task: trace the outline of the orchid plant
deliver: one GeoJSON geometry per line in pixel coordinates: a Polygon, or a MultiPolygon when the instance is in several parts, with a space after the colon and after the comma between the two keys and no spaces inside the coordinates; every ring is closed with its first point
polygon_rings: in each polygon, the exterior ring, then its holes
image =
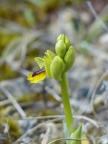
{"type": "Polygon", "coordinates": [[[75,60],[75,51],[73,46],[71,46],[69,38],[65,35],[64,34],[60,34],[57,39],[57,41],[55,45],[55,50],[56,54],[49,50],[48,49],[45,53],[45,55],[43,58],[37,57],[35,59],[40,68],[40,70],[36,71],[33,73],[29,73],[27,78],[30,82],[31,83],[37,83],[45,79],[46,76],[50,77],[48,78],[53,78],[58,81],[60,81],[61,88],[62,98],[64,109],[65,118],[66,122],[66,127],[64,127],[68,132],[68,137],[67,144],[81,144],[80,138],[81,140],[82,127],[80,126],[76,129],[74,122],[72,111],[72,109],[70,105],[68,89],[69,88],[68,83],[68,81],[66,73],[72,66],[75,60]]]}

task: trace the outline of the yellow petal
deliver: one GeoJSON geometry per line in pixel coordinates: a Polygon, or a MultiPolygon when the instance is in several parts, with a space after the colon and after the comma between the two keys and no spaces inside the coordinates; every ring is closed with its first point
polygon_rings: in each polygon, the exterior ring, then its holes
{"type": "Polygon", "coordinates": [[[29,81],[33,80],[32,73],[29,73],[27,77],[27,81],[28,79],[29,81]]]}
{"type": "Polygon", "coordinates": [[[32,73],[30,73],[28,74],[27,80],[29,80],[30,81],[30,83],[37,83],[40,82],[42,80],[45,79],[46,76],[46,71],[45,70],[44,71],[43,70],[39,72],[37,72],[37,73],[36,72],[32,74],[32,73]],[[35,73],[36,73],[36,74],[35,73]]]}

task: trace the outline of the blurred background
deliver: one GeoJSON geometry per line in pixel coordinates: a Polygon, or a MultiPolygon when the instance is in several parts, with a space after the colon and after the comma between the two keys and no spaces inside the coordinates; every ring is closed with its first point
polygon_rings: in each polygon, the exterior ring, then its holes
{"type": "MultiPolygon", "coordinates": [[[[34,59],[37,56],[43,57],[46,50],[49,49],[54,52],[54,48],[57,36],[62,33],[68,36],[71,40],[71,44],[75,47],[76,55],[76,59],[73,67],[67,74],[69,79],[70,93],[70,99],[74,112],[74,114],[79,116],[76,119],[83,124],[83,130],[86,135],[84,138],[94,139],[92,140],[83,142],[83,144],[99,143],[106,142],[107,137],[103,136],[103,134],[107,134],[108,129],[106,128],[106,123],[108,118],[107,109],[108,95],[107,97],[108,89],[107,75],[108,61],[108,0],[92,0],[88,1],[84,0],[0,0],[0,144],[10,144],[14,142],[22,144],[38,144],[48,138],[47,142],[42,144],[46,144],[49,142],[58,138],[63,138],[64,136],[62,123],[63,121],[63,108],[61,100],[61,95],[59,82],[48,78],[38,84],[30,84],[27,80],[27,75],[29,72],[33,72],[39,69],[39,68],[34,59]],[[100,121],[102,126],[100,132],[98,127],[91,124],[91,119],[100,121]],[[91,118],[89,122],[80,116],[84,116],[91,118]],[[50,126],[50,134],[45,135],[49,128],[50,126]],[[100,80],[98,84],[96,86],[97,80],[100,80]],[[104,74],[101,80],[100,78],[104,74]],[[97,140],[96,137],[100,137],[97,140]],[[95,105],[95,108],[92,106],[95,105]]],[[[56,140],[55,144],[59,144],[61,142],[56,140]]]]}

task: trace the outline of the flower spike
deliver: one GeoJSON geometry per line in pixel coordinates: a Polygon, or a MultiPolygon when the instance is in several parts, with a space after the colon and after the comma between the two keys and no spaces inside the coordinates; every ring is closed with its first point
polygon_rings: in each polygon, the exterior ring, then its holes
{"type": "Polygon", "coordinates": [[[32,83],[37,83],[42,80],[47,76],[50,78],[53,78],[60,81],[63,79],[61,77],[63,72],[67,72],[72,66],[74,62],[75,58],[75,54],[74,47],[72,46],[70,46],[70,42],[69,38],[65,35],[64,34],[60,34],[57,39],[57,43],[55,44],[55,48],[56,54],[49,50],[48,49],[45,53],[45,56],[42,58],[39,57],[35,58],[35,60],[39,66],[41,70],[37,71],[32,74],[33,73],[28,74],[28,78],[27,79],[32,83]],[[44,66],[44,71],[43,69],[44,66]]]}

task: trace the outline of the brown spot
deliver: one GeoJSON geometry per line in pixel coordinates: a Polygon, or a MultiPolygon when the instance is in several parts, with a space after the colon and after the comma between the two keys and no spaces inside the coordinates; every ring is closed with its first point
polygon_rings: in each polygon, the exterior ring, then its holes
{"type": "Polygon", "coordinates": [[[32,78],[33,77],[42,73],[46,71],[45,70],[44,68],[41,69],[36,71],[32,74],[32,78]]]}

